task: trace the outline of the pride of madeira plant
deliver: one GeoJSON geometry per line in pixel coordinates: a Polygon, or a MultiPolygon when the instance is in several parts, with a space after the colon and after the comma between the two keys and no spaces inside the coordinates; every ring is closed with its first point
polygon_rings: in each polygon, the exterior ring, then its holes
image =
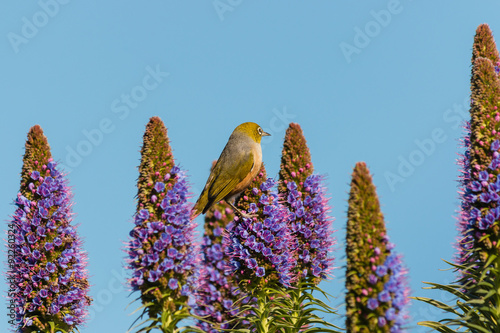
{"type": "Polygon", "coordinates": [[[337,328],[319,317],[313,310],[319,311],[331,315],[335,314],[335,310],[313,296],[313,291],[325,294],[317,285],[328,276],[333,264],[333,258],[330,254],[334,241],[331,225],[333,220],[329,215],[330,209],[322,176],[313,174],[313,166],[310,153],[301,128],[298,124],[291,123],[286,132],[283,146],[279,176],[279,192],[283,199],[283,203],[290,211],[289,225],[294,237],[293,242],[290,246],[295,256],[296,264],[297,281],[292,287],[287,289],[288,297],[278,299],[282,306],[278,308],[279,315],[277,320],[283,332],[306,332],[310,329],[315,330],[322,326],[321,331],[330,332],[336,332],[328,328],[337,328]]]}
{"type": "Polygon", "coordinates": [[[190,218],[191,207],[188,201],[188,186],[186,176],[174,162],[166,129],[159,117],[152,117],[146,127],[141,154],[138,183],[138,201],[134,227],[130,233],[131,238],[127,247],[128,257],[127,262],[132,276],[128,281],[133,290],[140,292],[142,316],[149,317],[134,327],[142,327],[137,332],[148,332],[155,328],[159,329],[163,332],[178,332],[180,321],[189,317],[189,305],[194,305],[193,285],[195,277],[192,273],[198,262],[197,248],[194,242],[194,224],[190,218]]]}
{"type": "Polygon", "coordinates": [[[460,232],[456,262],[452,265],[458,272],[457,280],[453,284],[445,285],[431,283],[429,288],[449,292],[457,298],[455,305],[448,305],[440,301],[422,297],[417,298],[448,312],[452,316],[439,322],[427,321],[418,324],[433,328],[440,332],[498,332],[500,328],[500,258],[499,254],[500,242],[500,179],[499,175],[500,161],[500,104],[499,55],[491,31],[484,23],[477,28],[473,46],[472,65],[470,122],[465,123],[465,136],[463,142],[465,151],[458,163],[462,166],[460,181],[460,194],[462,203],[458,223],[460,232]],[[456,331],[449,328],[457,326],[456,331]]]}
{"type": "Polygon", "coordinates": [[[353,333],[402,332],[408,318],[406,311],[409,290],[406,277],[407,271],[402,265],[400,257],[393,252],[394,245],[389,242],[375,187],[365,163],[361,162],[356,164],[352,175],[351,188],[349,198],[348,217],[346,235],[346,250],[347,256],[346,279],[346,324],[347,332],[353,333]]]}
{"type": "Polygon", "coordinates": [[[87,295],[89,288],[86,267],[86,255],[82,250],[82,244],[72,223],[72,195],[67,181],[52,158],[49,145],[40,126],[36,125],[29,130],[26,144],[21,175],[21,186],[15,202],[17,208],[10,222],[11,229],[14,233],[15,244],[9,244],[9,253],[14,253],[14,260],[8,273],[8,278],[15,286],[12,296],[15,306],[15,330],[22,333],[35,332],[51,333],[60,332],[75,332],[84,323],[91,300],[87,295]]]}

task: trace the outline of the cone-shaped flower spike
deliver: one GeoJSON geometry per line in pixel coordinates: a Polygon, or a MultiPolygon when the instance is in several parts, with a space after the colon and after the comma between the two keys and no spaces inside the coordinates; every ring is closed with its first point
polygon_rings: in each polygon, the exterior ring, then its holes
{"type": "Polygon", "coordinates": [[[498,69],[493,61],[498,61],[498,53],[490,30],[487,25],[480,25],[477,30],[473,46],[473,63],[471,83],[471,118],[470,123],[466,125],[466,134],[464,140],[465,152],[459,162],[462,167],[461,174],[461,189],[462,203],[459,227],[461,231],[459,242],[458,264],[485,262],[491,254],[496,255],[498,251],[500,209],[499,204],[500,179],[497,175],[500,164],[500,136],[498,132],[500,128],[500,81],[498,77],[498,69]]]}
{"type": "Polygon", "coordinates": [[[138,183],[138,204],[135,216],[135,226],[130,233],[131,238],[127,247],[128,255],[127,264],[132,273],[129,283],[133,290],[140,291],[145,314],[150,318],[150,327],[160,327],[165,332],[173,331],[179,321],[188,316],[188,303],[194,304],[192,285],[194,278],[193,272],[197,262],[197,251],[193,234],[195,225],[190,219],[190,205],[188,201],[188,185],[185,173],[174,163],[166,128],[160,118],[152,117],[146,127],[141,154],[138,183]]]}
{"type": "Polygon", "coordinates": [[[87,279],[86,256],[82,249],[82,243],[76,232],[76,227],[71,224],[73,218],[72,207],[72,195],[67,181],[52,158],[49,145],[40,126],[36,125],[30,129],[25,148],[21,178],[21,186],[15,203],[17,208],[11,222],[15,235],[15,243],[9,246],[16,257],[7,278],[16,285],[13,298],[16,306],[16,327],[18,332],[55,332],[61,330],[69,332],[75,330],[84,323],[91,300],[87,295],[89,287],[87,279]]]}
{"type": "Polygon", "coordinates": [[[281,165],[279,176],[280,180],[279,187],[280,193],[284,199],[284,203],[292,213],[290,219],[290,228],[295,237],[295,243],[293,247],[295,251],[297,263],[296,269],[300,275],[317,284],[327,276],[332,267],[333,261],[331,255],[332,247],[335,242],[331,228],[333,219],[329,216],[330,210],[323,177],[312,173],[313,167],[309,150],[301,128],[298,124],[291,123],[287,129],[283,146],[281,165]]]}
{"type": "Polygon", "coordinates": [[[500,86],[498,61],[499,55],[491,31],[487,25],[483,24],[477,28],[473,46],[472,62],[470,122],[465,123],[465,135],[462,143],[466,150],[459,160],[461,168],[460,187],[461,206],[458,225],[460,231],[456,264],[452,264],[459,273],[457,280],[449,285],[430,283],[428,289],[437,289],[451,293],[458,298],[451,306],[433,299],[421,297],[417,298],[448,312],[452,318],[435,321],[428,321],[418,323],[442,331],[452,330],[448,326],[454,326],[473,332],[497,332],[500,328],[499,324],[500,319],[498,299],[500,298],[500,259],[498,255],[500,230],[500,179],[499,175],[500,159],[500,111],[500,86]]]}
{"type": "Polygon", "coordinates": [[[381,332],[401,332],[408,319],[406,309],[409,293],[406,276],[407,272],[401,262],[401,258],[393,250],[394,245],[389,242],[384,221],[375,187],[365,163],[361,162],[356,164],[352,175],[351,188],[349,197],[348,218],[346,236],[347,265],[346,270],[346,322],[347,332],[362,332],[366,333],[381,332]]]}

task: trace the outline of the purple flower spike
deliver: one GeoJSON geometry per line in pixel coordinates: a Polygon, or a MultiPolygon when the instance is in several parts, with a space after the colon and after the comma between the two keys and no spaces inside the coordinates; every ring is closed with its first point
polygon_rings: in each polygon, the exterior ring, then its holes
{"type": "Polygon", "coordinates": [[[55,331],[74,331],[85,322],[91,299],[87,295],[89,289],[86,267],[86,255],[82,248],[82,243],[76,233],[76,228],[72,225],[72,196],[68,183],[63,174],[59,171],[57,163],[52,160],[49,146],[41,128],[37,125],[29,131],[22,172],[22,185],[15,201],[17,208],[11,220],[14,243],[8,243],[15,257],[8,273],[8,280],[17,287],[11,292],[15,315],[14,323],[18,332],[33,331],[22,326],[36,326],[36,332],[48,330],[48,322],[53,322],[55,331]],[[60,316],[58,312],[64,312],[65,316],[60,316]]]}
{"type": "Polygon", "coordinates": [[[184,171],[175,165],[165,126],[159,117],[152,117],[146,127],[141,154],[141,161],[139,166],[138,189],[137,195],[138,201],[133,228],[130,233],[130,239],[126,248],[128,256],[126,262],[130,272],[129,284],[132,290],[140,292],[140,298],[150,316],[150,320],[160,323],[164,320],[174,323],[180,321],[179,316],[185,316],[188,311],[187,304],[192,302],[193,289],[197,279],[193,273],[199,262],[197,245],[194,240],[195,223],[190,218],[191,205],[188,201],[189,197],[188,181],[184,171]],[[171,299],[175,299],[175,304],[171,303],[171,299]]]}
{"type": "Polygon", "coordinates": [[[394,244],[389,242],[375,187],[365,163],[356,163],[352,176],[348,213],[348,221],[346,235],[347,264],[346,279],[346,318],[346,326],[349,331],[354,331],[361,326],[367,327],[369,332],[400,332],[408,321],[406,306],[409,300],[409,291],[407,279],[407,272],[401,261],[401,257],[394,253],[394,244]],[[393,319],[389,319],[386,314],[393,315],[393,319]],[[361,288],[362,294],[358,293],[361,288]]]}
{"type": "Polygon", "coordinates": [[[491,31],[486,25],[480,25],[475,38],[472,77],[474,83],[471,87],[473,102],[470,109],[471,119],[465,125],[465,134],[462,141],[465,151],[460,160],[461,172],[460,180],[461,188],[459,192],[462,200],[459,222],[460,235],[458,240],[456,260],[459,265],[486,261],[490,253],[496,255],[499,242],[498,231],[498,217],[492,212],[500,205],[500,179],[499,175],[500,161],[500,141],[498,137],[498,128],[496,124],[500,119],[499,111],[497,110],[498,96],[496,92],[500,87],[500,80],[494,70],[494,64],[498,65],[498,59],[494,59],[489,55],[498,55],[491,31]],[[491,119],[491,124],[486,127],[482,124],[491,119]],[[471,200],[472,196],[477,194],[477,200],[471,200]],[[492,87],[493,90],[485,90],[485,87],[492,87]],[[491,50],[484,53],[484,50],[491,50]]]}
{"type": "MultiPolygon", "coordinates": [[[[493,262],[497,258],[500,246],[499,222],[497,210],[500,206],[500,158],[499,124],[500,118],[500,93],[500,79],[498,75],[499,54],[491,31],[487,24],[482,24],[477,28],[474,40],[472,61],[470,117],[464,124],[464,135],[461,141],[464,152],[459,159],[460,173],[459,180],[460,184],[459,195],[461,200],[460,213],[458,220],[459,234],[457,241],[457,251],[455,260],[458,265],[468,269],[460,269],[456,280],[448,285],[433,287],[459,297],[446,310],[444,305],[435,305],[447,311],[453,317],[442,321],[455,322],[464,326],[471,323],[476,323],[475,319],[470,319],[469,313],[480,313],[483,306],[488,307],[495,303],[498,295],[498,270],[493,262]],[[461,306],[472,299],[481,299],[481,304],[471,304],[466,310],[461,306]],[[481,185],[480,191],[475,192],[478,181],[481,185]]],[[[498,324],[497,318],[484,316],[478,324],[482,330],[489,331],[498,324]]],[[[434,325],[435,330],[443,331],[444,325],[434,325]]],[[[393,305],[399,306],[399,299],[393,305]]]]}

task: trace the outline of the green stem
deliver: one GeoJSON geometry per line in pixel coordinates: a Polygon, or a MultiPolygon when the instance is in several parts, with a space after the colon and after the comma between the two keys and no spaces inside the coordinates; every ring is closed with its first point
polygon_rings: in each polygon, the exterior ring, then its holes
{"type": "Polygon", "coordinates": [[[163,333],[174,333],[179,332],[178,326],[181,321],[191,317],[190,310],[189,312],[189,307],[183,306],[174,312],[170,310],[163,310],[165,311],[161,316],[161,329],[163,333]]]}
{"type": "Polygon", "coordinates": [[[161,329],[163,333],[173,333],[176,325],[173,322],[172,313],[169,311],[167,311],[166,317],[163,313],[162,316],[162,324],[161,329]]]}
{"type": "Polygon", "coordinates": [[[293,325],[293,329],[291,329],[291,332],[296,333],[300,331],[301,327],[297,327],[297,323],[299,320],[301,315],[302,309],[302,305],[300,300],[302,295],[302,287],[300,283],[299,282],[296,289],[291,289],[290,291],[290,295],[292,303],[292,309],[291,324],[293,325]]]}
{"type": "Polygon", "coordinates": [[[496,317],[495,319],[498,323],[500,319],[500,256],[499,256],[495,259],[494,264],[494,270],[497,274],[495,278],[495,283],[494,281],[496,292],[495,298],[496,300],[496,317]]]}
{"type": "Polygon", "coordinates": [[[269,301],[267,293],[264,291],[259,291],[257,295],[257,299],[258,299],[257,303],[258,307],[256,313],[259,319],[259,323],[257,323],[256,327],[258,333],[267,333],[270,331],[269,324],[268,320],[269,312],[266,305],[269,301]]]}

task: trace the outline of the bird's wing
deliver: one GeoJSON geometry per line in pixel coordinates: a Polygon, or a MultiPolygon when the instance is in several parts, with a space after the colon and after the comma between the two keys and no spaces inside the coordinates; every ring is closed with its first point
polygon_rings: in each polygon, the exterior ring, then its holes
{"type": "Polygon", "coordinates": [[[254,164],[254,157],[253,152],[249,151],[239,158],[227,159],[222,155],[215,166],[212,175],[218,175],[213,177],[208,187],[208,202],[204,210],[204,213],[213,204],[218,202],[226,197],[250,172],[254,164]]]}

